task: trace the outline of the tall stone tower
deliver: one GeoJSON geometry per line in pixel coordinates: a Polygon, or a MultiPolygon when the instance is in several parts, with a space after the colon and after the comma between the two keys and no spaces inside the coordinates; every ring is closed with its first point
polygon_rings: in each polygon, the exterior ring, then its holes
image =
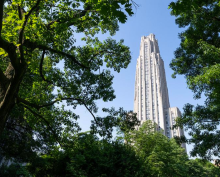
{"type": "Polygon", "coordinates": [[[140,54],[137,60],[135,82],[134,110],[138,118],[142,123],[147,120],[151,120],[157,124],[159,128],[163,130],[164,134],[169,138],[171,138],[175,136],[179,136],[183,135],[183,130],[179,128],[173,130],[169,129],[175,124],[175,118],[182,115],[177,107],[171,108],[170,107],[166,78],[165,74],[164,63],[160,55],[159,49],[158,42],[155,38],[155,34],[151,34],[148,36],[143,36],[141,39],[140,50],[140,54]]]}

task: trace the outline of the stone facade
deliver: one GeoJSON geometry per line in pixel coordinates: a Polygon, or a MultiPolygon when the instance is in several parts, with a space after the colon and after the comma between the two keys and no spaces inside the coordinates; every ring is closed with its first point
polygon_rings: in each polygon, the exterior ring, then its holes
{"type": "Polygon", "coordinates": [[[143,36],[141,39],[140,50],[140,54],[137,60],[135,82],[134,110],[137,115],[138,119],[142,122],[147,120],[151,120],[158,125],[159,129],[163,129],[164,134],[169,138],[176,136],[180,136],[185,133],[180,128],[172,130],[170,129],[175,123],[175,118],[182,115],[177,107],[171,108],[170,107],[168,91],[165,72],[164,63],[160,55],[159,46],[154,34],[150,34],[149,36],[143,36]]]}

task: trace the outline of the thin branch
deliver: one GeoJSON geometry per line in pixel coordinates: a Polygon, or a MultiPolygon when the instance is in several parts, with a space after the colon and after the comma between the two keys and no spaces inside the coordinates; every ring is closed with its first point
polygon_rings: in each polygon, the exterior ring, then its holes
{"type": "Polygon", "coordinates": [[[45,54],[45,50],[43,50],[43,51],[40,63],[40,70],[39,68],[41,78],[48,83],[47,88],[50,84],[54,85],[53,82],[50,81],[46,79],[45,78],[43,74],[43,63],[45,54]]]}
{"type": "Polygon", "coordinates": [[[23,105],[24,107],[30,111],[33,115],[38,117],[42,119],[47,125],[47,126],[52,132],[56,140],[60,145],[62,148],[62,143],[60,143],[58,136],[50,125],[50,123],[41,115],[35,112],[31,109],[25,105],[23,105]]]}
{"type": "Polygon", "coordinates": [[[59,51],[55,49],[53,49],[47,46],[41,45],[39,45],[34,42],[28,41],[30,40],[25,40],[24,45],[25,46],[33,49],[38,48],[42,50],[43,50],[47,51],[46,50],[54,53],[62,55],[73,60],[73,62],[82,67],[83,68],[88,69],[90,68],[82,64],[78,61],[77,61],[76,57],[70,54],[66,53],[62,51],[59,51]]]}
{"type": "Polygon", "coordinates": [[[74,17],[64,19],[60,18],[57,19],[52,21],[47,24],[46,25],[47,29],[50,29],[50,26],[54,24],[56,22],[61,23],[65,23],[69,22],[68,27],[72,26],[73,25],[74,25],[73,21],[71,24],[69,19],[77,18],[81,18],[81,17],[85,16],[86,12],[90,11],[93,12],[99,12],[97,11],[91,10],[91,7],[88,6],[86,9],[82,10],[78,9],[77,11],[81,11],[81,13],[78,13],[74,15],[74,17]]]}
{"type": "Polygon", "coordinates": [[[29,18],[33,11],[37,8],[40,3],[41,0],[37,0],[37,2],[31,9],[28,13],[29,14],[25,15],[25,20],[22,26],[22,28],[19,34],[19,42],[21,45],[19,47],[20,52],[22,61],[24,56],[23,51],[23,36],[25,28],[27,24],[27,22],[29,18]]]}
{"type": "Polygon", "coordinates": [[[40,70],[39,68],[41,78],[48,83],[47,88],[50,84],[58,87],[59,87],[66,88],[59,85],[55,85],[52,81],[46,79],[43,74],[43,63],[45,54],[45,50],[43,50],[43,51],[40,63],[40,70]]]}
{"type": "MultiPolygon", "coordinates": [[[[70,98],[64,98],[57,100],[55,100],[50,103],[43,105],[38,105],[28,102],[28,101],[21,98],[18,98],[18,102],[22,102],[25,108],[26,108],[35,115],[37,115],[37,116],[42,118],[43,120],[44,118],[42,116],[36,113],[28,107],[25,105],[31,106],[37,109],[38,111],[41,108],[50,106],[62,100],[76,100],[82,103],[92,116],[97,125],[100,125],[92,111],[90,110],[86,104],[82,99],[70,98]]],[[[49,126],[49,123],[48,124],[49,126]]]]}
{"type": "Polygon", "coordinates": [[[47,82],[51,83],[53,83],[45,79],[44,75],[43,74],[43,63],[45,54],[45,50],[43,50],[43,51],[40,63],[40,75],[43,80],[47,82]]]}
{"type": "MultiPolygon", "coordinates": [[[[81,101],[82,103],[90,113],[93,117],[96,124],[100,126],[100,128],[102,128],[102,124],[101,126],[100,124],[97,120],[94,114],[93,113],[87,106],[83,101],[81,101]]],[[[106,131],[110,134],[112,133],[107,129],[106,131]]]]}
{"type": "Polygon", "coordinates": [[[70,100],[81,101],[83,101],[81,99],[73,98],[68,97],[70,98],[65,98],[57,99],[47,104],[41,105],[39,105],[39,109],[40,108],[51,106],[56,103],[60,101],[70,100]]]}
{"type": "Polygon", "coordinates": [[[94,114],[93,113],[82,100],[79,101],[83,104],[93,117],[96,123],[96,124],[100,125],[99,124],[94,114]]]}
{"type": "Polygon", "coordinates": [[[57,102],[67,100],[75,100],[81,102],[83,104],[93,117],[96,123],[98,124],[97,120],[94,114],[93,113],[88,107],[82,99],[72,98],[68,97],[70,98],[65,98],[57,99],[47,104],[41,105],[37,105],[26,100],[19,97],[18,96],[18,100],[17,98],[18,103],[21,102],[26,105],[36,108],[38,110],[44,107],[46,107],[51,106],[57,102]]]}
{"type": "Polygon", "coordinates": [[[22,26],[22,28],[19,35],[19,41],[21,45],[22,43],[22,42],[24,30],[26,26],[28,19],[32,13],[38,6],[41,0],[37,0],[37,2],[28,13],[29,14],[25,15],[25,20],[22,26]]]}
{"type": "Polygon", "coordinates": [[[101,55],[99,54],[103,51],[99,52],[93,55],[88,61],[89,65],[91,63],[93,59],[99,55],[101,55]]]}
{"type": "Polygon", "coordinates": [[[137,3],[132,0],[131,1],[134,6],[136,10],[139,6],[137,3]]]}
{"type": "Polygon", "coordinates": [[[87,106],[84,102],[82,102],[83,104],[93,117],[97,124],[97,121],[95,115],[93,113],[87,106]]]}
{"type": "Polygon", "coordinates": [[[70,97],[66,98],[57,99],[51,102],[46,104],[40,105],[35,104],[28,101],[19,97],[18,96],[17,102],[18,100],[18,104],[20,102],[26,105],[36,108],[38,110],[39,110],[44,107],[48,107],[51,106],[56,103],[60,101],[71,100],[82,101],[81,99],[73,98],[70,97]]]}
{"type": "Polygon", "coordinates": [[[48,47],[39,45],[39,49],[41,49],[48,50],[48,51],[63,55],[63,56],[67,56],[65,57],[72,59],[74,62],[75,63],[80,66],[86,69],[88,69],[88,67],[78,62],[74,56],[61,51],[56,50],[48,47]]]}

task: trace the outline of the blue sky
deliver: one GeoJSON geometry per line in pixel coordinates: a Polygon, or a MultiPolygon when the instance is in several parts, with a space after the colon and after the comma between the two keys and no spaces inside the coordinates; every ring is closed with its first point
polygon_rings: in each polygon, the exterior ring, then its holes
{"type": "MultiPolygon", "coordinates": [[[[175,49],[179,46],[180,42],[178,35],[183,29],[178,28],[178,27],[175,23],[175,17],[171,16],[168,7],[170,0],[134,0],[140,6],[134,10],[135,12],[134,16],[128,18],[127,23],[120,25],[120,29],[115,36],[111,37],[117,40],[124,39],[126,45],[130,47],[131,52],[132,60],[130,64],[127,69],[123,69],[120,73],[113,73],[115,77],[114,79],[113,88],[115,89],[116,99],[111,102],[103,103],[103,101],[98,101],[97,104],[100,109],[103,107],[113,107],[117,108],[122,107],[126,110],[133,110],[134,91],[135,75],[136,61],[138,57],[139,53],[140,42],[141,36],[147,36],[151,33],[154,33],[159,43],[160,52],[162,57],[164,61],[169,95],[170,105],[172,107],[178,107],[182,111],[183,106],[187,103],[196,104],[203,104],[204,99],[202,100],[193,100],[193,93],[187,88],[186,81],[183,76],[179,76],[175,79],[171,78],[172,71],[169,66],[169,64],[174,57],[174,53],[175,49]]],[[[77,111],[81,118],[79,122],[84,132],[85,131],[89,130],[91,117],[87,110],[83,108],[79,108],[77,111]]],[[[192,145],[187,145],[187,152],[192,148],[192,145]]],[[[100,35],[101,39],[107,36],[100,35]]],[[[102,113],[98,113],[98,115],[102,116],[102,113]]]]}

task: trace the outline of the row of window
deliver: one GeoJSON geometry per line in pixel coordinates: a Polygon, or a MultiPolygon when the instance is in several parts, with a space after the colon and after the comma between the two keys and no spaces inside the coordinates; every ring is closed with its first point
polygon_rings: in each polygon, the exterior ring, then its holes
{"type": "MultiPolygon", "coordinates": [[[[143,86],[141,86],[141,120],[143,120],[143,109],[144,111],[143,106],[143,86]]],[[[142,62],[142,57],[140,61],[140,65],[141,71],[140,70],[141,74],[141,81],[143,77],[143,73],[142,62]]]]}
{"type": "Polygon", "coordinates": [[[168,139],[170,136],[170,134],[169,129],[170,131],[169,127],[168,114],[166,111],[165,116],[166,125],[167,135],[168,139]]]}
{"type": "MultiPolygon", "coordinates": [[[[146,88],[145,86],[146,94],[145,92],[146,96],[146,119],[149,119],[150,118],[150,114],[149,101],[149,84],[147,79],[145,84],[146,88]]],[[[145,60],[145,73],[148,80],[149,72],[148,66],[148,62],[147,58],[148,60],[147,54],[148,50],[148,46],[149,45],[145,44],[145,54],[144,52],[145,58],[144,56],[145,60]]]]}
{"type": "Polygon", "coordinates": [[[154,100],[155,102],[154,95],[155,92],[154,87],[154,75],[153,71],[154,73],[153,64],[153,60],[151,57],[150,62],[150,64],[152,69],[151,70],[151,81],[152,95],[152,105],[153,111],[152,109],[153,115],[153,120],[156,121],[156,111],[155,104],[154,100]]]}

